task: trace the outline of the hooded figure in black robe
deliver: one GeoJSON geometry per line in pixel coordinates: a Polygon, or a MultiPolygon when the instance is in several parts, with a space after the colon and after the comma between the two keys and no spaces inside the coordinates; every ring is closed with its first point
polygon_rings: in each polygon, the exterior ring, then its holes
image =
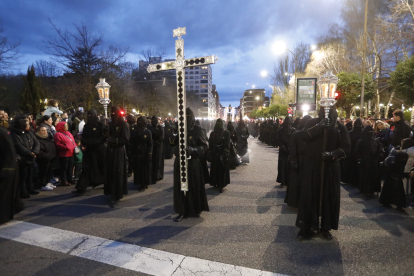
{"type": "MultiPolygon", "coordinates": [[[[204,155],[199,157],[200,162],[202,167],[203,173],[204,182],[205,184],[210,183],[210,175],[207,164],[207,154],[204,155]]],[[[203,131],[205,136],[207,137],[206,130],[206,129],[202,127],[200,122],[201,121],[197,120],[195,121],[195,125],[200,126],[202,130],[203,131]]]]}
{"type": "Polygon", "coordinates": [[[301,229],[298,235],[300,239],[309,239],[313,234],[312,230],[319,230],[319,211],[321,180],[322,165],[325,164],[322,202],[321,225],[320,231],[323,237],[329,241],[333,238],[329,231],[332,229],[338,230],[340,207],[340,171],[339,160],[345,157],[348,153],[351,147],[350,139],[346,127],[342,124],[337,122],[337,116],[336,108],[332,107],[329,112],[329,119],[324,119],[324,108],[322,107],[319,113],[319,118],[310,119],[300,133],[300,139],[306,143],[304,150],[303,161],[303,179],[301,188],[298,213],[296,222],[296,226],[301,229]],[[327,135],[327,143],[325,151],[323,149],[324,136],[325,128],[327,135]]]}
{"type": "Polygon", "coordinates": [[[359,169],[360,167],[359,176],[360,180],[359,185],[360,192],[365,195],[373,195],[376,191],[376,193],[380,192],[381,188],[381,178],[380,163],[381,143],[375,138],[375,134],[374,129],[370,126],[366,126],[362,132],[361,139],[357,142],[356,149],[356,157],[359,162],[359,169]]]}
{"type": "Polygon", "coordinates": [[[294,121],[292,125],[292,126],[294,129],[298,129],[299,127],[300,119],[298,116],[294,121]]]}
{"type": "Polygon", "coordinates": [[[306,114],[300,121],[298,125],[299,129],[291,135],[289,146],[289,152],[290,150],[289,159],[289,174],[288,178],[289,180],[289,184],[287,188],[285,199],[285,203],[289,206],[294,208],[298,208],[300,195],[300,188],[302,184],[303,170],[303,155],[305,151],[306,145],[300,138],[300,131],[303,130],[306,124],[312,117],[306,114]]]}
{"type": "Polygon", "coordinates": [[[359,168],[357,159],[355,153],[356,149],[356,145],[359,140],[361,137],[363,128],[362,125],[362,120],[359,118],[357,118],[354,123],[354,125],[353,129],[349,134],[351,142],[351,149],[349,155],[344,161],[344,170],[348,175],[348,179],[350,184],[356,187],[358,187],[359,183],[359,168]]]}
{"type": "Polygon", "coordinates": [[[289,152],[289,145],[291,136],[296,130],[291,126],[292,124],[291,117],[287,116],[284,121],[278,133],[279,139],[279,147],[278,170],[278,174],[276,182],[280,183],[280,186],[287,186],[288,184],[289,160],[288,162],[289,152]]]}
{"type": "Polygon", "coordinates": [[[164,146],[163,147],[164,137],[164,130],[162,126],[158,122],[158,117],[154,116],[151,119],[151,123],[148,128],[152,134],[153,146],[152,169],[152,173],[151,178],[152,184],[155,184],[158,180],[162,180],[164,176],[164,156],[163,152],[164,146]]]}
{"type": "Polygon", "coordinates": [[[230,133],[228,130],[224,130],[224,124],[223,120],[219,118],[216,122],[214,129],[209,138],[209,150],[211,153],[210,180],[210,185],[219,188],[220,192],[223,192],[223,188],[230,184],[229,160],[230,154],[230,133]]]}
{"type": "Polygon", "coordinates": [[[153,145],[152,134],[147,128],[147,120],[145,116],[140,116],[137,120],[136,127],[131,131],[130,148],[131,146],[132,157],[134,161],[133,165],[134,179],[134,185],[138,185],[140,191],[148,188],[151,183],[151,177],[153,149],[153,145]]]}
{"type": "Polygon", "coordinates": [[[407,206],[406,196],[404,186],[403,179],[407,177],[407,173],[404,172],[408,159],[408,155],[405,151],[401,150],[394,149],[390,152],[390,156],[385,159],[384,163],[386,166],[386,174],[385,179],[380,196],[379,202],[387,207],[392,208],[391,204],[397,205],[397,209],[401,210],[407,206]]]}
{"type": "Polygon", "coordinates": [[[185,218],[191,215],[198,217],[202,211],[209,211],[208,203],[205,188],[202,169],[199,157],[204,155],[207,151],[207,140],[204,131],[202,131],[201,127],[195,125],[195,117],[193,112],[190,108],[186,108],[187,144],[186,152],[188,157],[188,177],[187,181],[188,185],[188,191],[185,193],[181,191],[180,163],[179,144],[179,136],[177,135],[174,141],[176,158],[174,162],[174,192],[173,196],[174,200],[174,211],[179,214],[175,219],[176,222],[180,221],[185,218]]]}
{"type": "Polygon", "coordinates": [[[229,130],[230,136],[230,155],[229,159],[230,169],[236,169],[237,166],[239,166],[239,157],[236,148],[237,143],[238,139],[238,135],[236,133],[232,122],[228,122],[227,127],[228,132],[229,130]]]}
{"type": "Polygon", "coordinates": [[[106,158],[107,162],[106,163],[106,179],[104,191],[105,195],[111,195],[111,201],[116,203],[128,193],[127,186],[127,159],[125,147],[130,138],[129,126],[123,119],[120,108],[116,107],[111,107],[111,121],[109,125],[108,144],[106,158]]]}
{"type": "MultiPolygon", "coordinates": [[[[341,174],[341,182],[344,183],[349,183],[349,174],[347,171],[347,164],[348,166],[346,159],[350,157],[348,157],[340,160],[341,174]]],[[[347,127],[348,132],[352,131],[353,125],[353,124],[352,120],[345,124],[346,129],[347,127]]]]}
{"type": "MultiPolygon", "coordinates": [[[[125,145],[127,155],[128,163],[128,176],[129,178],[132,174],[134,165],[133,166],[134,159],[133,161],[132,151],[130,146],[130,142],[125,145]]],[[[132,130],[133,132],[136,128],[136,120],[133,114],[129,114],[127,117],[127,122],[129,126],[130,130],[130,134],[132,135],[132,130]]]]}
{"type": "Polygon", "coordinates": [[[271,145],[275,147],[278,147],[279,146],[278,139],[279,132],[280,128],[279,120],[277,117],[273,125],[274,132],[273,139],[271,142],[271,145]]]}
{"type": "Polygon", "coordinates": [[[7,134],[6,130],[0,127],[0,199],[0,224],[4,223],[8,221],[13,220],[15,214],[23,210],[24,206],[20,198],[19,186],[18,165],[16,160],[16,156],[15,147],[12,138],[7,134]]]}
{"type": "Polygon", "coordinates": [[[163,144],[164,150],[163,148],[164,155],[164,159],[172,159],[173,157],[173,148],[171,145],[174,139],[174,129],[170,124],[170,122],[166,120],[164,123],[165,127],[164,128],[164,140],[163,144]]]}
{"type": "Polygon", "coordinates": [[[100,122],[95,109],[90,109],[87,113],[87,121],[83,130],[81,143],[84,150],[83,152],[82,169],[76,188],[79,194],[83,194],[86,190],[88,186],[96,187],[97,186],[105,183],[107,170],[106,163],[106,153],[107,149],[106,138],[107,127],[101,122],[100,122]]]}
{"type": "Polygon", "coordinates": [[[242,162],[245,163],[249,163],[248,147],[248,143],[247,139],[249,138],[249,133],[247,128],[243,120],[240,120],[236,129],[237,130],[235,130],[238,136],[238,142],[236,146],[237,151],[238,153],[242,158],[242,162]]]}

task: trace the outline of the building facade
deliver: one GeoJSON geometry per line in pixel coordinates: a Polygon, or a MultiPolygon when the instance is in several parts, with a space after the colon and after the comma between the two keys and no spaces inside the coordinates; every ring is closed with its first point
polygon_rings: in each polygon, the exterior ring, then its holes
{"type": "Polygon", "coordinates": [[[205,65],[201,66],[194,66],[185,68],[185,77],[186,93],[193,93],[201,98],[204,103],[206,103],[204,107],[200,109],[199,116],[206,118],[214,118],[218,117],[218,113],[216,109],[216,103],[215,98],[213,93],[212,74],[212,69],[210,65],[205,65]]]}
{"type": "Polygon", "coordinates": [[[249,90],[245,90],[243,94],[243,98],[240,99],[240,103],[241,115],[244,119],[249,117],[251,111],[255,109],[261,109],[264,107],[268,107],[269,105],[269,97],[265,97],[265,89],[247,89],[249,90]]]}

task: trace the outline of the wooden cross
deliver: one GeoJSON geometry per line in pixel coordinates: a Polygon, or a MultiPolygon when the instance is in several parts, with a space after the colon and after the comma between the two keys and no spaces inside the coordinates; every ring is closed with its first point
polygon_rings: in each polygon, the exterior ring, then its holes
{"type": "Polygon", "coordinates": [[[185,80],[185,72],[184,68],[193,66],[214,64],[217,59],[214,55],[197,58],[185,59],[184,54],[184,41],[181,37],[182,35],[186,35],[186,27],[174,29],[173,32],[173,37],[179,37],[175,42],[176,50],[176,61],[165,62],[156,64],[150,64],[147,70],[149,73],[167,70],[176,70],[177,86],[177,95],[178,117],[178,124],[180,169],[181,191],[188,192],[188,165],[186,153],[187,142],[186,115],[186,103],[185,80]]]}

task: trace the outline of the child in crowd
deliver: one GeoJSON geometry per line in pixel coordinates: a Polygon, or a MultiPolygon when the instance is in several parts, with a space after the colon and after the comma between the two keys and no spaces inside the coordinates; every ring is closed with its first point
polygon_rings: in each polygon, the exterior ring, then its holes
{"type": "Polygon", "coordinates": [[[76,138],[75,141],[76,145],[74,157],[74,165],[75,169],[74,174],[74,180],[77,181],[79,180],[79,177],[82,170],[82,164],[83,154],[81,144],[81,142],[79,138],[76,138]]]}

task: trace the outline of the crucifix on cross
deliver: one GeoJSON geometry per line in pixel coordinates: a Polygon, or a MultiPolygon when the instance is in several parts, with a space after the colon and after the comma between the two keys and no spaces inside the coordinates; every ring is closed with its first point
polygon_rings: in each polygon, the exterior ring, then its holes
{"type": "Polygon", "coordinates": [[[178,125],[179,131],[178,130],[179,139],[180,173],[181,189],[184,193],[188,191],[188,165],[186,153],[187,143],[186,114],[186,103],[185,80],[185,68],[197,65],[203,65],[214,64],[218,58],[213,55],[197,58],[185,59],[184,54],[184,41],[181,37],[182,35],[186,35],[186,27],[174,29],[173,32],[173,37],[179,37],[175,42],[176,48],[176,61],[165,62],[156,64],[149,64],[147,71],[150,73],[158,71],[171,70],[176,70],[177,86],[178,125]]]}

